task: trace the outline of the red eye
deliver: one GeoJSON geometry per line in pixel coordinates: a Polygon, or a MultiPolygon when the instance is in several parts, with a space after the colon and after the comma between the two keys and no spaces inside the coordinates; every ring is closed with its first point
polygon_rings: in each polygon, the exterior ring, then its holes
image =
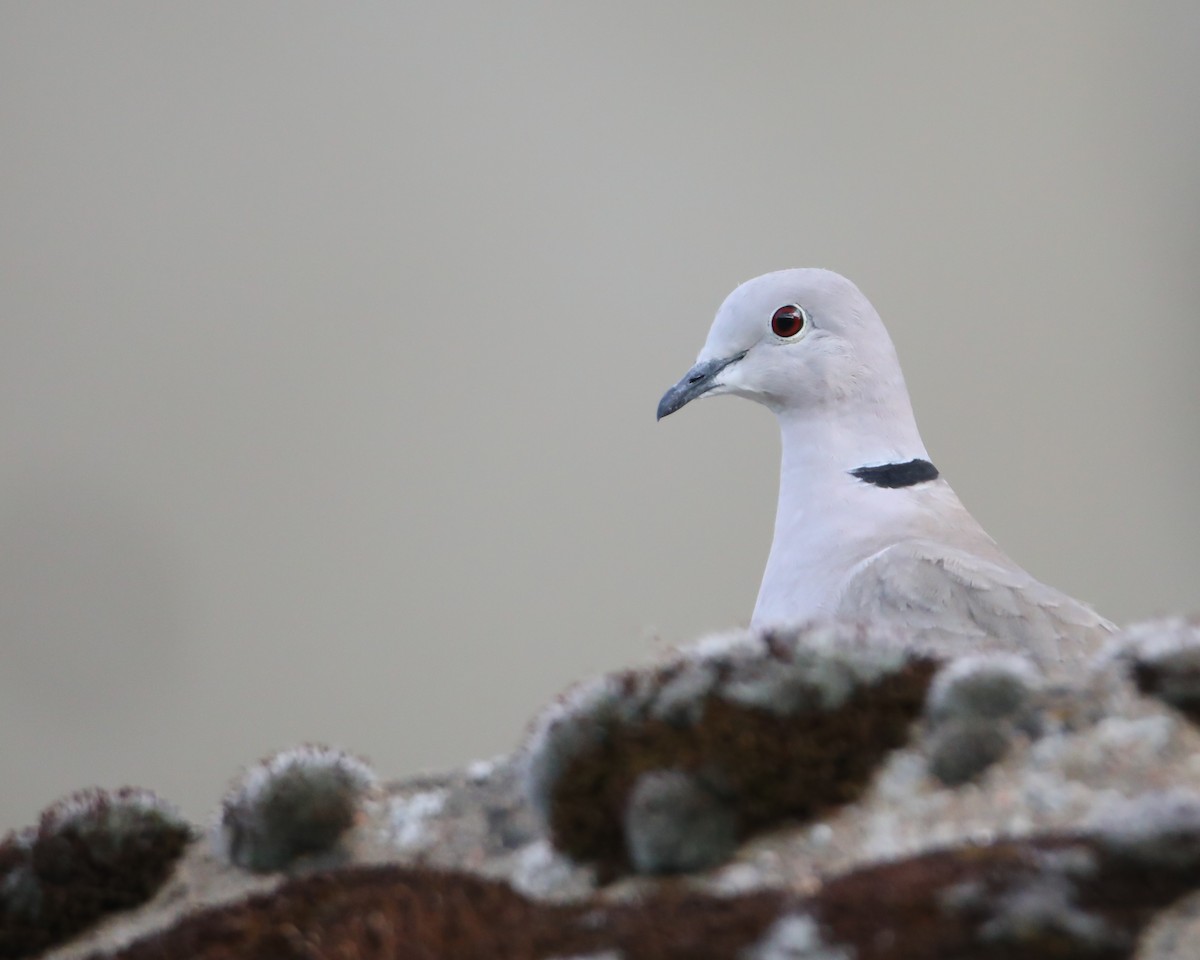
{"type": "Polygon", "coordinates": [[[771,321],[771,328],[773,333],[782,338],[790,338],[796,336],[804,327],[808,317],[801,306],[790,304],[782,307],[775,311],[771,321]]]}

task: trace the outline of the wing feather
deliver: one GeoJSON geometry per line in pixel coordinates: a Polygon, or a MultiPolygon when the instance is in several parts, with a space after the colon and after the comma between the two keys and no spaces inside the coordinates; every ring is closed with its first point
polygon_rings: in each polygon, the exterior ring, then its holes
{"type": "Polygon", "coordinates": [[[885,548],[853,568],[838,599],[838,616],[897,620],[907,626],[917,639],[945,648],[950,652],[962,652],[964,646],[1017,650],[1047,662],[1094,650],[1115,627],[1086,605],[1041,583],[1019,567],[1004,565],[933,541],[909,540],[885,548]]]}

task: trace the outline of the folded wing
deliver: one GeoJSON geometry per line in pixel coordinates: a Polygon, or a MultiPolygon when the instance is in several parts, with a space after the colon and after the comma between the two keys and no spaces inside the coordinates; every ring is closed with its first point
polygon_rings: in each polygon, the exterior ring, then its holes
{"type": "Polygon", "coordinates": [[[1015,565],[1004,565],[934,541],[909,539],[880,551],[850,570],[835,611],[840,616],[866,619],[880,618],[900,621],[913,637],[951,652],[962,652],[966,645],[973,649],[999,649],[1023,652],[1045,663],[1070,659],[1097,649],[1115,627],[1086,605],[1043,584],[1015,565]]]}

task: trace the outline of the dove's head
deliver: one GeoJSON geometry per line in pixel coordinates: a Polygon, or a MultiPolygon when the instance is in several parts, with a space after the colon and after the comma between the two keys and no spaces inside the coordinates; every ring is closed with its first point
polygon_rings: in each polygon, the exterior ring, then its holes
{"type": "Polygon", "coordinates": [[[695,365],[663,397],[656,412],[660,420],[698,397],[732,394],[758,401],[780,415],[841,408],[849,412],[882,411],[898,403],[908,410],[907,393],[893,346],[876,311],[854,284],[834,271],[806,268],[777,271],[750,280],[737,287],[721,305],[695,365]]]}

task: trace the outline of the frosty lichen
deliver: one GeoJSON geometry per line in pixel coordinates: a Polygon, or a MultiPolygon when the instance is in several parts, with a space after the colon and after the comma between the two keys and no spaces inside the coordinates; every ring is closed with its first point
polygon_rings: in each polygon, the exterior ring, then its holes
{"type": "Polygon", "coordinates": [[[855,952],[851,947],[831,945],[825,941],[817,924],[812,917],[803,914],[791,913],[779,918],[770,928],[762,939],[741,953],[738,960],[854,960],[855,952]]]}
{"type": "Polygon", "coordinates": [[[931,720],[937,723],[968,717],[984,718],[997,720],[1019,718],[1028,713],[1033,696],[1041,686],[1041,678],[1035,665],[1025,657],[1013,654],[981,654],[958,658],[938,673],[930,689],[927,707],[931,720]]]}
{"type": "Polygon", "coordinates": [[[1049,874],[1041,876],[996,897],[985,908],[989,918],[979,927],[978,937],[983,944],[1002,944],[1018,947],[1031,942],[1065,941],[1084,951],[1098,951],[1125,943],[1122,934],[1110,926],[1101,914],[1088,911],[1079,905],[1074,886],[1062,875],[1049,874]]]}
{"type": "Polygon", "coordinates": [[[947,723],[933,730],[928,741],[929,772],[946,786],[956,786],[970,781],[1004,756],[1010,745],[1010,732],[995,721],[976,718],[966,718],[947,723]]]}
{"type": "Polygon", "coordinates": [[[258,872],[286,869],[300,857],[336,853],[339,843],[358,818],[363,804],[378,785],[374,771],[364,762],[338,749],[308,745],[278,753],[250,768],[228,793],[223,803],[217,837],[217,847],[233,864],[258,872]]]}
{"type": "Polygon", "coordinates": [[[1012,737],[1018,732],[1036,733],[1038,720],[1034,699],[1041,686],[1041,678],[1034,664],[1025,657],[1001,653],[965,656],[949,664],[934,678],[926,705],[931,731],[929,742],[930,772],[948,786],[959,785],[973,778],[1005,755],[1012,737]]]}
{"type": "Polygon", "coordinates": [[[428,790],[401,797],[395,797],[390,801],[388,819],[391,830],[392,841],[396,848],[402,850],[426,846],[434,840],[428,827],[445,806],[447,795],[446,790],[428,790]]]}
{"type": "Polygon", "coordinates": [[[736,817],[733,809],[714,787],[695,775],[675,770],[663,770],[643,773],[631,791],[625,814],[624,828],[628,859],[637,871],[643,873],[668,873],[694,871],[711,867],[726,859],[736,844],[736,817]]]}
{"type": "Polygon", "coordinates": [[[1120,858],[1140,864],[1144,868],[1162,870],[1197,870],[1200,866],[1200,795],[1185,789],[1178,788],[1152,792],[1114,804],[1096,814],[1092,825],[1098,839],[1105,850],[1120,858]]]}

